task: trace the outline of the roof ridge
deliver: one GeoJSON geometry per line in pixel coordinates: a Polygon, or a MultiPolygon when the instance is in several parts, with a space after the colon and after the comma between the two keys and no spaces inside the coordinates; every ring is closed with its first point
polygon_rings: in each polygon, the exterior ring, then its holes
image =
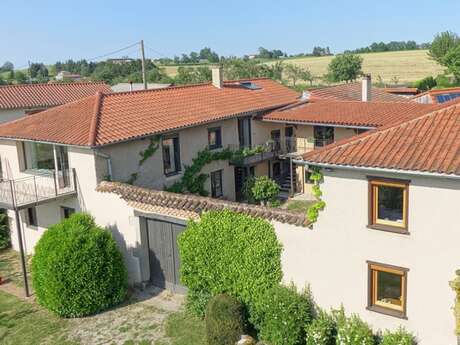
{"type": "Polygon", "coordinates": [[[307,155],[311,152],[316,154],[333,149],[339,147],[344,147],[355,144],[365,138],[373,136],[377,134],[381,134],[401,126],[410,124],[414,122],[428,117],[435,116],[442,112],[446,112],[451,109],[457,108],[458,104],[455,104],[446,108],[437,109],[429,113],[420,115],[408,120],[400,120],[400,121],[365,132],[353,137],[344,139],[330,145],[328,145],[316,150],[308,152],[307,155]]]}
{"type": "Polygon", "coordinates": [[[37,86],[54,86],[81,85],[92,85],[90,84],[99,85],[103,85],[110,86],[103,81],[89,81],[87,82],[66,82],[46,83],[31,83],[33,84],[28,83],[16,84],[12,84],[0,85],[0,88],[16,87],[37,86]]]}
{"type": "Polygon", "coordinates": [[[88,145],[92,147],[95,146],[97,132],[97,128],[99,120],[99,116],[103,98],[105,94],[101,92],[98,91],[95,96],[96,98],[94,107],[94,111],[90,126],[88,141],[88,145]]]}

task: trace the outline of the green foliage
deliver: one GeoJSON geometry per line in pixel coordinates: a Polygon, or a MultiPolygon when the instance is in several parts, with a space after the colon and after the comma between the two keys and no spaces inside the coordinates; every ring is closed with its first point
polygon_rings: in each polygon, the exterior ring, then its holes
{"type": "Polygon", "coordinates": [[[310,70],[301,66],[293,64],[286,64],[284,67],[284,73],[286,76],[291,82],[293,87],[295,87],[298,80],[309,81],[311,86],[314,79],[314,78],[310,70]]]}
{"type": "Polygon", "coordinates": [[[141,157],[140,162],[139,160],[139,165],[142,165],[144,162],[155,154],[159,147],[160,137],[159,135],[158,135],[151,138],[150,137],[150,142],[147,148],[139,153],[141,157]]]}
{"type": "Polygon", "coordinates": [[[243,79],[260,78],[260,77],[271,78],[277,80],[281,80],[283,68],[282,64],[271,64],[273,65],[261,64],[258,60],[238,59],[228,59],[223,62],[224,72],[225,78],[231,80],[243,79]]]}
{"type": "Polygon", "coordinates": [[[254,197],[252,189],[253,189],[255,182],[255,177],[251,175],[247,176],[243,184],[242,191],[242,193],[249,204],[250,202],[251,204],[256,203],[256,201],[254,197]]]}
{"type": "Polygon", "coordinates": [[[434,87],[436,87],[437,83],[435,79],[431,76],[429,76],[414,83],[414,87],[415,87],[421,91],[427,91],[433,88],[434,87]]]}
{"type": "Polygon", "coordinates": [[[316,222],[319,216],[319,211],[323,210],[325,207],[325,202],[321,200],[310,206],[307,212],[307,217],[312,223],[316,222]]]}
{"type": "Polygon", "coordinates": [[[251,319],[259,333],[261,339],[273,345],[295,345],[303,343],[305,339],[305,325],[311,322],[312,314],[312,303],[310,293],[307,289],[299,293],[296,289],[294,285],[288,287],[280,285],[276,285],[270,289],[266,290],[264,294],[260,297],[252,315],[251,319]]]}
{"type": "Polygon", "coordinates": [[[324,178],[319,168],[313,166],[310,176],[310,180],[315,183],[312,187],[312,192],[317,200],[317,202],[309,207],[307,211],[307,217],[309,221],[313,223],[316,222],[319,216],[319,212],[325,208],[326,204],[322,199],[321,201],[322,192],[320,189],[319,183],[324,178]]]}
{"type": "Polygon", "coordinates": [[[379,345],[415,345],[416,343],[414,335],[405,330],[405,329],[401,327],[396,330],[397,331],[392,332],[390,331],[386,331],[383,335],[382,339],[379,345]]]}
{"type": "Polygon", "coordinates": [[[334,57],[328,66],[328,77],[331,81],[336,82],[344,81],[348,82],[356,80],[362,73],[362,67],[363,59],[361,56],[352,54],[339,54],[334,57]]]}
{"type": "Polygon", "coordinates": [[[190,221],[185,231],[179,236],[179,245],[181,260],[181,282],[189,288],[187,303],[192,305],[189,309],[197,315],[203,315],[204,310],[199,307],[204,305],[203,301],[207,296],[211,296],[221,293],[227,293],[237,298],[250,308],[253,306],[260,293],[279,283],[282,277],[281,266],[281,256],[282,246],[278,241],[272,225],[263,219],[256,218],[225,210],[205,213],[198,222],[190,221]]]}
{"type": "Polygon", "coordinates": [[[310,324],[306,326],[306,345],[335,345],[335,340],[337,329],[336,321],[333,316],[323,311],[320,311],[315,319],[310,324]]]}
{"type": "Polygon", "coordinates": [[[205,318],[207,345],[234,345],[239,340],[241,335],[244,334],[245,323],[244,314],[244,306],[235,298],[225,294],[219,294],[212,298],[207,305],[205,318]]]}
{"type": "Polygon", "coordinates": [[[448,72],[453,74],[456,80],[460,82],[460,44],[458,44],[458,45],[448,50],[448,51],[445,55],[442,60],[442,64],[447,67],[448,72]]]}
{"type": "Polygon", "coordinates": [[[251,189],[252,194],[255,200],[259,202],[266,203],[275,201],[279,194],[280,188],[278,184],[267,176],[260,176],[255,179],[254,184],[251,189]]]}
{"type": "Polygon", "coordinates": [[[447,31],[443,32],[437,34],[434,38],[429,51],[429,55],[435,60],[441,64],[444,64],[444,58],[450,49],[454,48],[460,44],[460,37],[454,32],[447,31]]]}
{"type": "Polygon", "coordinates": [[[358,54],[365,53],[371,53],[393,51],[402,51],[409,50],[426,49],[429,47],[429,43],[416,44],[418,43],[412,40],[406,41],[392,41],[387,43],[383,42],[374,42],[370,45],[366,47],[360,48],[354,50],[346,51],[346,52],[358,54]]]}
{"type": "Polygon", "coordinates": [[[8,216],[6,212],[6,210],[0,209],[0,249],[2,249],[6,248],[10,246],[10,233],[8,216]]]}
{"type": "Polygon", "coordinates": [[[175,84],[181,85],[182,84],[193,84],[207,82],[212,79],[212,73],[210,68],[205,66],[195,67],[197,68],[191,67],[186,67],[180,66],[177,71],[175,78],[175,84]]]}
{"type": "Polygon", "coordinates": [[[96,313],[119,303],[126,297],[127,287],[127,275],[122,256],[117,244],[108,231],[97,226],[92,217],[86,214],[76,213],[69,218],[49,228],[43,235],[35,247],[35,254],[32,259],[32,269],[33,285],[38,303],[61,317],[79,317],[96,313]]]}
{"type": "Polygon", "coordinates": [[[456,330],[455,330],[457,335],[460,335],[460,270],[455,271],[456,276],[454,280],[453,280],[449,283],[451,288],[455,291],[456,295],[454,310],[454,312],[456,320],[456,330]]]}
{"type": "Polygon", "coordinates": [[[185,307],[187,311],[196,316],[202,317],[209,301],[213,295],[209,291],[202,289],[201,290],[197,289],[189,289],[187,293],[185,307]]]}
{"type": "Polygon", "coordinates": [[[336,345],[354,345],[358,344],[363,345],[375,345],[374,336],[368,324],[361,320],[357,314],[353,314],[349,317],[345,316],[343,309],[337,313],[337,332],[336,345]]]}

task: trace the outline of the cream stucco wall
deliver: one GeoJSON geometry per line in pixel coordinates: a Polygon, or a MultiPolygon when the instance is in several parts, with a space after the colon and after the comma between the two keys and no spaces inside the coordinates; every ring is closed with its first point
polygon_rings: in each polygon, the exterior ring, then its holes
{"type": "MultiPolygon", "coordinates": [[[[300,287],[310,284],[315,301],[323,308],[339,307],[342,303],[348,313],[357,313],[376,329],[393,329],[402,325],[415,333],[421,341],[420,345],[456,345],[456,338],[454,334],[455,322],[452,310],[455,297],[447,282],[454,277],[454,271],[460,268],[460,252],[457,247],[460,240],[458,216],[460,201],[460,181],[412,177],[409,192],[409,235],[390,233],[367,228],[368,214],[368,182],[364,173],[337,171],[327,173],[321,187],[326,206],[312,230],[276,223],[276,232],[284,247],[282,262],[285,282],[293,281],[300,287]],[[407,320],[380,314],[366,310],[368,294],[368,273],[367,260],[408,268],[407,297],[407,320]]],[[[395,177],[391,175],[378,176],[395,177]]]]}
{"type": "Polygon", "coordinates": [[[0,110],[0,123],[2,123],[14,120],[24,116],[25,114],[25,109],[10,109],[6,110],[0,110]]]}

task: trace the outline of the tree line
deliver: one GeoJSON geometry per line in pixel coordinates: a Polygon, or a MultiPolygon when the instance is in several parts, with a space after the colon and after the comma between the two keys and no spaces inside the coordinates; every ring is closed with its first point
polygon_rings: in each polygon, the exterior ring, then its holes
{"type": "Polygon", "coordinates": [[[431,43],[426,43],[418,44],[416,41],[410,40],[408,41],[391,41],[386,43],[384,42],[375,42],[368,46],[352,50],[347,50],[343,53],[351,53],[355,54],[368,53],[387,52],[394,51],[417,50],[425,50],[430,48],[431,43]]]}

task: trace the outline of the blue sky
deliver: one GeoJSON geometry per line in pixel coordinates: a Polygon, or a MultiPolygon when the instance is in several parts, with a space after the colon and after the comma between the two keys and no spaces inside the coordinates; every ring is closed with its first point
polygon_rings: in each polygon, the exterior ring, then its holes
{"type": "MultiPolygon", "coordinates": [[[[460,32],[460,1],[456,0],[387,0],[383,1],[367,0],[268,1],[250,0],[217,1],[203,0],[186,1],[108,0],[104,1],[92,0],[65,1],[49,0],[2,0],[2,16],[0,30],[0,64],[9,59],[18,67],[26,65],[28,60],[52,63],[58,60],[90,58],[124,47],[143,38],[148,46],[147,57],[172,56],[209,46],[222,55],[240,55],[255,52],[260,45],[270,49],[278,48],[289,53],[310,52],[314,45],[329,46],[333,52],[365,46],[374,41],[407,40],[411,39],[421,42],[430,41],[436,32],[448,30],[460,32]]],[[[136,56],[137,51],[131,49],[119,55],[136,56]]]]}

